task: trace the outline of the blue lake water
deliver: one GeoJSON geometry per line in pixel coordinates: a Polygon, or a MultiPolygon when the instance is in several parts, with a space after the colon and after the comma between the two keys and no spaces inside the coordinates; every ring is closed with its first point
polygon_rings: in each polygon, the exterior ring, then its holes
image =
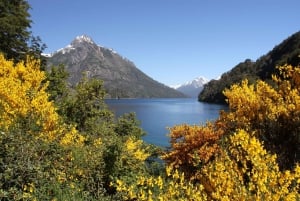
{"type": "Polygon", "coordinates": [[[110,109],[114,112],[117,117],[125,113],[134,112],[140,122],[143,130],[148,134],[142,138],[147,142],[160,146],[169,146],[168,129],[166,128],[176,125],[185,123],[190,124],[202,124],[209,120],[213,120],[217,118],[220,110],[226,110],[227,106],[223,105],[203,103],[199,102],[195,99],[182,99],[113,99],[109,99],[105,101],[108,105],[110,109]]]}

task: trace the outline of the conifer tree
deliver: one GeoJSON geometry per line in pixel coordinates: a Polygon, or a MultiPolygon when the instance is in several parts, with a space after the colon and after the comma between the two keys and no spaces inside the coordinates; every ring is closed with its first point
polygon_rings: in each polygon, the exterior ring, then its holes
{"type": "Polygon", "coordinates": [[[0,0],[0,52],[4,54],[7,59],[13,59],[16,63],[22,60],[26,60],[26,55],[30,54],[36,58],[40,58],[42,52],[46,47],[41,41],[40,37],[33,37],[30,30],[32,21],[29,13],[30,6],[26,0],[0,0]]]}

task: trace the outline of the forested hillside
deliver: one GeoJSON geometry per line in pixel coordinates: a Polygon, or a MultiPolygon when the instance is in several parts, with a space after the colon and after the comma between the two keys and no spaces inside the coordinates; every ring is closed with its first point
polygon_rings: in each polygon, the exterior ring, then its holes
{"type": "Polygon", "coordinates": [[[297,32],[285,40],[280,44],[273,48],[273,50],[261,57],[255,62],[248,59],[240,63],[233,68],[229,71],[223,74],[219,80],[212,80],[205,85],[204,88],[198,97],[198,101],[217,103],[225,103],[225,97],[223,93],[225,88],[229,88],[232,84],[236,83],[240,83],[244,79],[248,79],[250,83],[254,83],[256,80],[260,79],[268,82],[271,81],[271,74],[278,74],[278,71],[276,70],[276,66],[286,64],[290,64],[294,66],[299,65],[300,61],[300,32],[297,32]]]}

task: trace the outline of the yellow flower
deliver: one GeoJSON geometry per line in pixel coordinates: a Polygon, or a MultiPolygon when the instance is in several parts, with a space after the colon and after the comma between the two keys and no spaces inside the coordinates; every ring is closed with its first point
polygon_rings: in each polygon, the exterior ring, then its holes
{"type": "MultiPolygon", "coordinates": [[[[48,84],[44,81],[46,77],[44,72],[40,70],[40,60],[35,60],[29,57],[26,62],[21,62],[15,65],[12,61],[7,61],[1,53],[0,58],[0,104],[1,108],[0,119],[1,117],[0,126],[3,128],[7,129],[20,118],[29,123],[40,127],[39,133],[35,133],[34,131],[28,133],[36,134],[37,137],[46,141],[51,141],[56,140],[66,133],[69,132],[61,128],[61,124],[59,121],[59,116],[53,103],[48,100],[49,96],[46,91],[48,84]]],[[[61,139],[63,144],[74,143],[71,141],[75,139],[75,143],[82,143],[82,136],[79,136],[74,129],[71,129],[70,133],[66,134],[65,139],[61,139]]]]}
{"type": "Polygon", "coordinates": [[[143,142],[142,140],[137,140],[131,137],[129,137],[127,141],[125,143],[125,147],[128,154],[132,156],[136,159],[140,161],[144,161],[145,159],[149,157],[149,154],[145,152],[145,151],[141,146],[143,142]]]}
{"type": "Polygon", "coordinates": [[[98,146],[102,144],[102,142],[101,138],[98,138],[94,140],[94,146],[98,146]]]}

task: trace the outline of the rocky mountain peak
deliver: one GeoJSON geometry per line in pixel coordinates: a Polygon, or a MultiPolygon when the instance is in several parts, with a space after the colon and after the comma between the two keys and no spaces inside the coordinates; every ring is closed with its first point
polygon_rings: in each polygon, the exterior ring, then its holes
{"type": "Polygon", "coordinates": [[[89,36],[84,35],[78,36],[67,46],[57,51],[48,58],[47,62],[49,67],[55,65],[64,64],[65,68],[69,72],[69,77],[68,81],[70,85],[75,86],[82,78],[83,72],[90,78],[100,79],[104,81],[104,87],[107,93],[107,97],[114,98],[147,98],[160,97],[164,98],[177,97],[185,97],[183,94],[160,83],[154,80],[138,69],[132,62],[118,54],[117,52],[110,48],[106,48],[96,44],[89,36]]]}
{"type": "Polygon", "coordinates": [[[96,44],[91,37],[90,37],[86,35],[80,35],[82,36],[78,36],[72,41],[71,45],[74,45],[80,43],[85,43],[96,44]]]}
{"type": "Polygon", "coordinates": [[[190,85],[194,87],[194,88],[198,88],[203,87],[204,83],[205,85],[209,80],[206,78],[202,76],[196,78],[195,79],[184,84],[186,86],[190,85]]]}
{"type": "Polygon", "coordinates": [[[197,97],[200,92],[203,88],[204,84],[206,84],[209,80],[206,78],[202,76],[200,76],[196,78],[183,84],[177,85],[172,87],[179,91],[190,97],[197,97]]]}
{"type": "Polygon", "coordinates": [[[67,54],[65,53],[70,53],[70,51],[74,51],[75,49],[80,48],[86,50],[90,49],[90,47],[95,48],[95,47],[98,48],[97,44],[94,42],[92,38],[86,35],[80,35],[82,36],[77,36],[71,43],[63,48],[60,49],[51,54],[51,56],[52,56],[58,53],[67,54]]]}

